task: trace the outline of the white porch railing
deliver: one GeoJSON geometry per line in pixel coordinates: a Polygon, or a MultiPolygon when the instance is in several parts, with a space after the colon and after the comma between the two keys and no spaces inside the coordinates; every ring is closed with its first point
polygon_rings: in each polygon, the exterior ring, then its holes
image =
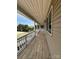
{"type": "Polygon", "coordinates": [[[36,35],[34,30],[33,32],[31,32],[23,36],[18,38],[17,41],[17,55],[20,54],[21,51],[30,43],[35,36],[36,35]]]}

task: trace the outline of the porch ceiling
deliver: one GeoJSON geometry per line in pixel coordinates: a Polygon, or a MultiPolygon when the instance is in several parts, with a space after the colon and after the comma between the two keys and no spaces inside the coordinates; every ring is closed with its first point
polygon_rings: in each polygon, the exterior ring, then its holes
{"type": "Polygon", "coordinates": [[[43,24],[43,23],[47,16],[48,12],[51,2],[51,0],[17,0],[17,7],[19,11],[20,11],[24,14],[28,16],[34,20],[41,24],[43,24]]]}

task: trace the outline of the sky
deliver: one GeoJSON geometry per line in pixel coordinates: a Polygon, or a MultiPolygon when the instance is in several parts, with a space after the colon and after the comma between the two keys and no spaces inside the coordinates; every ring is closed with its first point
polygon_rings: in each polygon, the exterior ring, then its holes
{"type": "Polygon", "coordinates": [[[23,15],[17,14],[17,25],[20,24],[24,24],[25,26],[25,24],[30,26],[34,26],[34,23],[30,18],[22,16],[23,15]]]}

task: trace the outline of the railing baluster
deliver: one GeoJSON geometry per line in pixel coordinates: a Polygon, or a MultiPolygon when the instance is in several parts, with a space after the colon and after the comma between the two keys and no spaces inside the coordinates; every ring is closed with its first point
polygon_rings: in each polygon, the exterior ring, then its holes
{"type": "Polygon", "coordinates": [[[31,32],[31,33],[25,35],[17,39],[17,54],[21,53],[21,52],[31,41],[34,37],[35,36],[35,32],[31,32]]]}

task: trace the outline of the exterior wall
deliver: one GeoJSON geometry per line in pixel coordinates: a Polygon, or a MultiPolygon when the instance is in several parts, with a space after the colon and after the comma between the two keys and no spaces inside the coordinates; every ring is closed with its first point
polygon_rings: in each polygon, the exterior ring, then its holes
{"type": "Polygon", "coordinates": [[[53,1],[51,11],[51,36],[49,32],[47,36],[46,34],[48,45],[49,45],[49,49],[51,54],[52,59],[61,59],[61,0],[53,0],[52,3],[53,1]],[[50,39],[50,37],[51,37],[51,38],[50,39]]]}
{"type": "Polygon", "coordinates": [[[52,21],[51,19],[52,23],[52,45],[53,49],[54,53],[53,51],[54,55],[53,53],[53,59],[61,59],[61,0],[53,0],[54,4],[53,2],[52,16],[52,21]]]}

